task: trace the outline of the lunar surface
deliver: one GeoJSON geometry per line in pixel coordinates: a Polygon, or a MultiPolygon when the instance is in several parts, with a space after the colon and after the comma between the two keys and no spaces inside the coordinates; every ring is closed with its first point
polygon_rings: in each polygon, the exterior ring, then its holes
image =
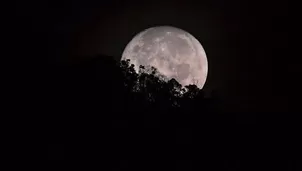
{"type": "Polygon", "coordinates": [[[196,84],[200,89],[204,86],[206,80],[208,69],[208,65],[205,51],[199,41],[186,31],[174,27],[166,26],[162,26],[158,27],[153,27],[145,30],[137,34],[128,44],[123,52],[121,60],[130,59],[130,63],[135,65],[135,70],[138,72],[140,65],[147,66],[152,66],[158,69],[159,73],[170,79],[174,78],[183,86],[191,84],[196,84]]]}

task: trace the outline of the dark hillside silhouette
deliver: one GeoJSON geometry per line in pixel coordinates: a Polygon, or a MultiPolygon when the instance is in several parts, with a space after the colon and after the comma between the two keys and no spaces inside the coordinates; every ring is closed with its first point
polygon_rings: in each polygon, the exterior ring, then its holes
{"type": "Polygon", "coordinates": [[[123,170],[190,170],[191,162],[199,162],[199,166],[194,165],[194,168],[218,170],[222,170],[226,167],[241,170],[257,170],[261,168],[272,169],[271,163],[277,162],[287,151],[280,147],[278,151],[273,150],[279,146],[281,141],[277,141],[278,136],[283,136],[281,131],[268,129],[262,126],[238,126],[235,115],[224,113],[221,109],[221,100],[214,91],[210,96],[206,96],[204,92],[194,85],[182,87],[175,79],[167,80],[154,67],[140,66],[139,73],[135,73],[134,66],[128,61],[118,62],[109,57],[101,56],[76,64],[55,67],[45,80],[44,109],[47,118],[48,140],[51,143],[64,144],[64,158],[79,162],[85,168],[88,163],[98,158],[104,158],[101,163],[107,167],[123,170]],[[266,159],[269,154],[275,158],[269,158],[269,162],[262,162],[253,163],[255,155],[259,161],[266,159]],[[260,152],[267,155],[259,156],[260,152]],[[244,158],[245,163],[239,159],[244,158]]]}

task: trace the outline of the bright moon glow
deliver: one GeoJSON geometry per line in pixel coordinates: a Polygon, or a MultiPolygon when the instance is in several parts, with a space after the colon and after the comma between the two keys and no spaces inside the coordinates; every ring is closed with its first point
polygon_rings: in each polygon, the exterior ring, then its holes
{"type": "Polygon", "coordinates": [[[183,30],[174,27],[166,26],[162,26],[158,27],[153,27],[145,30],[136,35],[128,44],[125,49],[122,56],[122,60],[130,59],[131,64],[135,64],[135,70],[138,72],[139,65],[148,66],[152,66],[158,69],[160,73],[170,79],[175,78],[178,82],[184,86],[191,84],[196,84],[200,89],[204,86],[206,80],[208,69],[208,64],[206,54],[202,46],[197,39],[187,32],[183,30]]]}

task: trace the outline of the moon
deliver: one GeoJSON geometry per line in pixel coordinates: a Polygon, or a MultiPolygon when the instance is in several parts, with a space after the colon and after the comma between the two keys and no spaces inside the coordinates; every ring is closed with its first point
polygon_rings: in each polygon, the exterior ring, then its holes
{"type": "Polygon", "coordinates": [[[135,65],[136,72],[138,72],[140,65],[145,66],[153,66],[163,75],[170,79],[174,78],[183,86],[191,84],[195,84],[199,88],[203,88],[207,78],[208,66],[207,58],[204,49],[198,40],[189,33],[181,29],[169,26],[159,26],[146,29],[136,35],[127,45],[123,52],[121,60],[130,59],[130,63],[135,65]]]}

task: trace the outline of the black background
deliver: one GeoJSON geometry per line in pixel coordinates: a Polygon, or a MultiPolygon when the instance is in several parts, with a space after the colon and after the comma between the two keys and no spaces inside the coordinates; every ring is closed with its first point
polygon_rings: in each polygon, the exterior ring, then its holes
{"type": "Polygon", "coordinates": [[[204,47],[208,56],[209,68],[208,78],[204,90],[209,91],[216,90],[229,104],[226,110],[239,112],[248,111],[284,112],[288,110],[288,98],[285,92],[288,91],[288,80],[289,75],[286,54],[288,50],[287,23],[287,1],[230,1],[216,0],[214,1],[152,1],[148,2],[132,1],[62,1],[58,2],[40,1],[18,2],[16,10],[20,23],[16,29],[16,34],[20,36],[22,41],[18,42],[21,48],[18,52],[29,52],[30,56],[37,56],[39,60],[32,61],[38,65],[41,61],[51,64],[66,63],[84,58],[93,57],[98,54],[107,55],[119,60],[126,45],[137,33],[149,27],[161,25],[170,25],[186,30],[198,39],[204,47]]]}

